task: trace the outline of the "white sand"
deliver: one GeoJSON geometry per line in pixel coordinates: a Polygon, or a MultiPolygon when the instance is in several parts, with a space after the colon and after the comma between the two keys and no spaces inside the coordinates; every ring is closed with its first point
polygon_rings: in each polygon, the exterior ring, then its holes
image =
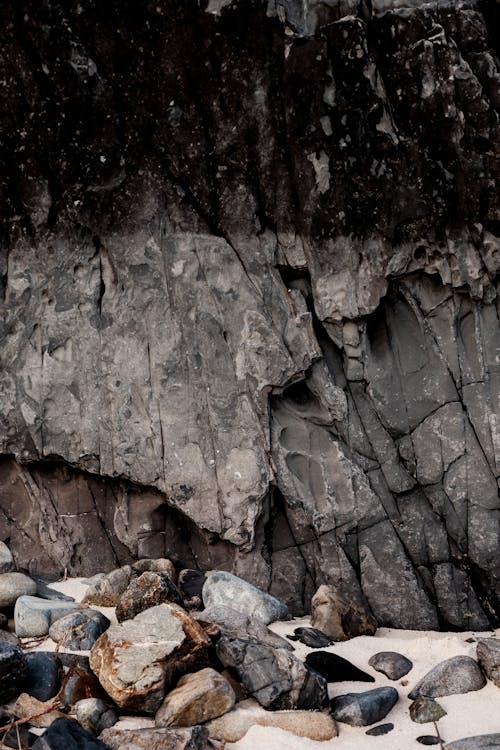
{"type": "MultiPolygon", "coordinates": [[[[410,700],[406,697],[418,680],[437,663],[452,656],[461,655],[475,656],[476,644],[465,641],[479,633],[445,633],[422,631],[409,631],[380,628],[374,636],[363,636],[325,649],[346,658],[358,667],[375,677],[376,683],[332,683],[329,687],[330,697],[352,692],[360,692],[382,686],[392,685],[398,690],[400,699],[388,716],[379,723],[393,722],[394,730],[380,737],[366,736],[365,731],[370,727],[354,728],[342,723],[338,724],[339,736],[328,742],[316,742],[300,738],[282,730],[254,726],[240,742],[226,744],[227,750],[332,750],[340,747],[344,750],[405,750],[425,747],[415,741],[418,736],[435,733],[433,724],[417,724],[411,721],[409,714],[410,700]],[[413,668],[400,682],[393,682],[367,665],[369,657],[380,651],[397,651],[408,657],[414,664],[413,668]]],[[[483,690],[436,699],[449,714],[439,721],[439,731],[445,742],[473,735],[500,732],[500,690],[489,681],[483,690]]],[[[87,588],[82,579],[70,579],[51,585],[54,589],[72,596],[78,601],[82,599],[87,588]]],[[[280,635],[292,634],[295,627],[309,625],[309,619],[305,618],[275,623],[270,628],[280,635]]],[[[120,728],[153,725],[150,719],[126,718],[120,720],[120,728]]],[[[303,658],[312,650],[298,642],[294,642],[296,656],[303,658]]],[[[42,650],[52,649],[55,644],[49,638],[36,648],[42,650]]],[[[116,621],[113,608],[99,608],[110,620],[116,621]]],[[[500,636],[499,631],[480,634],[484,637],[500,636]]]]}

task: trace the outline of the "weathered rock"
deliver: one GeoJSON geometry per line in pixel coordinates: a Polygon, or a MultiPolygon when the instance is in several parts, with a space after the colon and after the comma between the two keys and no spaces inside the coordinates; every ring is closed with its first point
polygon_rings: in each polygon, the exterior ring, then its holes
{"type": "Polygon", "coordinates": [[[390,723],[386,723],[379,725],[368,730],[364,733],[369,736],[381,736],[387,734],[394,729],[394,724],[390,723]]]}
{"type": "Polygon", "coordinates": [[[24,687],[24,683],[27,677],[28,669],[26,658],[24,653],[18,646],[0,642],[0,705],[6,703],[19,694],[24,687]]]}
{"type": "Polygon", "coordinates": [[[18,598],[24,595],[32,595],[36,593],[36,584],[30,577],[18,572],[11,572],[9,573],[4,573],[0,575],[0,608],[5,608],[14,606],[18,598]]]}
{"type": "Polygon", "coordinates": [[[437,697],[479,690],[485,686],[486,681],[477,662],[469,656],[454,656],[438,664],[419,681],[415,687],[409,694],[409,698],[413,700],[420,696],[437,697]]]}
{"type": "Polygon", "coordinates": [[[448,713],[443,708],[436,700],[423,696],[419,696],[410,706],[410,716],[412,720],[417,723],[437,722],[448,713]]]}
{"type": "Polygon", "coordinates": [[[482,669],[488,678],[498,687],[500,687],[500,640],[493,638],[486,638],[479,641],[476,648],[477,659],[482,669]]]}
{"type": "Polygon", "coordinates": [[[0,541],[0,575],[8,572],[12,569],[13,563],[13,559],[12,554],[8,546],[2,541],[0,541]]]}
{"type": "Polygon", "coordinates": [[[207,728],[197,726],[190,728],[167,729],[163,728],[147,729],[131,729],[123,730],[112,728],[106,729],[101,733],[100,737],[109,750],[209,750],[207,728]]]}
{"type": "Polygon", "coordinates": [[[48,634],[51,626],[58,619],[73,612],[78,606],[75,602],[67,601],[41,599],[34,596],[22,595],[16,601],[14,611],[15,630],[17,635],[22,638],[29,637],[39,637],[48,634]]]}
{"type": "Polygon", "coordinates": [[[163,603],[170,602],[182,605],[182,598],[176,586],[166,574],[148,571],[143,573],[136,579],[132,579],[126,590],[120,596],[116,609],[116,616],[119,622],[131,619],[144,610],[163,603]]]}
{"type": "MultiPolygon", "coordinates": [[[[87,699],[98,699],[109,703],[109,697],[92,671],[89,665],[84,660],[78,659],[69,667],[64,680],[62,688],[57,697],[63,706],[70,708],[76,705],[79,701],[87,699]]],[[[64,658],[64,653],[59,655],[64,658]]]]}
{"type": "Polygon", "coordinates": [[[332,639],[320,630],[316,628],[302,627],[294,629],[294,635],[287,635],[287,638],[291,640],[298,640],[310,648],[324,648],[334,643],[332,639]]]}
{"type": "Polygon", "coordinates": [[[398,691],[391,687],[383,687],[360,693],[351,693],[335,697],[331,701],[331,711],[334,718],[338,721],[355,726],[366,726],[382,720],[390,711],[398,700],[398,691]]]}
{"type": "Polygon", "coordinates": [[[208,609],[198,612],[193,613],[193,617],[203,623],[212,623],[217,625],[222,633],[235,637],[240,637],[244,639],[249,638],[260,641],[276,648],[284,648],[290,650],[294,650],[294,648],[288,641],[272,631],[260,620],[239,612],[229,607],[215,606],[208,609]]]}
{"type": "Polygon", "coordinates": [[[55,719],[44,733],[33,745],[33,750],[108,750],[105,744],[84,729],[76,722],[65,717],[55,719]]]}
{"type": "Polygon", "coordinates": [[[203,605],[202,590],[207,578],[201,571],[190,569],[185,569],[180,571],[178,579],[178,586],[184,601],[184,605],[189,609],[202,609],[203,605]]]}
{"type": "Polygon", "coordinates": [[[445,745],[445,750],[500,750],[500,733],[474,736],[454,741],[445,745]]]}
{"type": "Polygon", "coordinates": [[[47,710],[53,706],[53,701],[40,701],[26,693],[21,693],[18,697],[12,709],[13,715],[17,718],[23,720],[30,717],[30,723],[34,726],[41,728],[49,728],[56,719],[64,717],[64,714],[55,708],[47,710]]]}
{"type": "Polygon", "coordinates": [[[180,676],[198,667],[206,666],[206,652],[209,640],[200,625],[189,617],[181,608],[173,604],[163,604],[143,611],[133,619],[111,627],[101,635],[90,651],[90,665],[103,687],[120,708],[154,714],[161,705],[165,693],[180,676]]]}
{"type": "Polygon", "coordinates": [[[60,674],[61,666],[56,654],[49,652],[32,652],[26,654],[27,673],[26,678],[23,684],[23,691],[40,701],[45,702],[56,696],[60,687],[60,674]]]}
{"type": "Polygon", "coordinates": [[[375,682],[374,677],[361,670],[346,659],[335,654],[323,651],[316,651],[307,655],[305,662],[306,666],[323,676],[327,682],[355,681],[366,682],[375,682]]]}
{"type": "Polygon", "coordinates": [[[406,657],[396,652],[379,652],[370,657],[368,663],[373,669],[386,675],[390,680],[398,680],[409,672],[413,667],[413,663],[406,657]]]}
{"type": "Polygon", "coordinates": [[[175,585],[177,578],[175,567],[171,560],[164,558],[144,558],[139,560],[138,560],[132,564],[132,569],[139,575],[145,572],[165,573],[175,585]]]}
{"type": "Polygon", "coordinates": [[[171,726],[186,727],[204,723],[228,712],[235,705],[235,694],[229,682],[221,675],[212,668],[206,668],[195,673],[186,675],[179,680],[175,689],[169,692],[155,716],[155,726],[160,727],[167,727],[171,726]]]}
{"type": "Polygon", "coordinates": [[[311,602],[311,624],[319,629],[335,641],[343,641],[359,635],[373,635],[377,628],[377,622],[366,607],[362,607],[356,602],[350,601],[340,594],[334,587],[322,585],[315,594],[311,602]]]}
{"type": "Polygon", "coordinates": [[[338,735],[335,722],[327,713],[319,711],[266,711],[255,700],[249,699],[237,704],[234,709],[220,717],[211,721],[207,725],[210,737],[218,741],[236,742],[243,738],[252,725],[271,727],[277,727],[301,737],[305,737],[318,741],[326,741],[338,735]]]}
{"type": "Polygon", "coordinates": [[[99,606],[115,607],[118,604],[120,597],[128,587],[133,576],[132,568],[128,565],[114,570],[107,574],[99,574],[89,581],[89,587],[82,602],[99,606]]]}
{"type": "Polygon", "coordinates": [[[202,594],[204,606],[208,609],[215,607],[228,607],[250,617],[260,620],[266,625],[276,620],[288,618],[288,607],[273,597],[240,578],[224,571],[218,571],[208,575],[203,588],[202,594]]]}
{"type": "Polygon", "coordinates": [[[74,706],[76,718],[78,722],[84,729],[92,734],[96,735],[100,734],[103,730],[114,726],[118,720],[118,716],[114,709],[100,699],[94,698],[89,698],[78,701],[74,706]]]}
{"type": "Polygon", "coordinates": [[[50,637],[56,642],[68,649],[75,650],[89,650],[94,644],[97,639],[110,625],[110,620],[99,611],[89,608],[81,608],[77,611],[69,613],[56,620],[50,627],[49,632],[50,637]]]}
{"type": "Polygon", "coordinates": [[[303,663],[287,650],[273,647],[255,640],[237,638],[223,635],[216,645],[217,656],[225,667],[232,668],[237,674],[248,691],[263,707],[273,709],[291,709],[302,708],[306,709],[323,708],[327,700],[327,683],[321,676],[309,670],[303,663]]]}

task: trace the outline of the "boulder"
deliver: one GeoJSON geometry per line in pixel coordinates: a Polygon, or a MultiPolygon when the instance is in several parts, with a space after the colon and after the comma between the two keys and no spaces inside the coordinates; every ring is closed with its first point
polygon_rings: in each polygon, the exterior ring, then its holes
{"type": "Polygon", "coordinates": [[[175,689],[168,693],[155,718],[155,726],[160,727],[166,727],[173,726],[186,727],[204,723],[229,711],[235,705],[235,693],[229,682],[220,674],[211,668],[206,668],[195,673],[185,675],[179,681],[175,689]]]}
{"type": "Polygon", "coordinates": [[[101,733],[100,738],[109,750],[209,750],[208,733],[206,727],[196,726],[189,728],[178,728],[174,729],[156,728],[132,729],[122,730],[115,728],[106,729],[101,733]]]}
{"type": "Polygon", "coordinates": [[[51,626],[55,621],[65,615],[73,612],[78,606],[75,602],[43,599],[33,596],[23,595],[16,600],[14,614],[15,630],[17,635],[22,638],[29,637],[40,637],[48,634],[51,626]]]}
{"type": "Polygon", "coordinates": [[[492,638],[487,638],[479,640],[476,649],[477,658],[480,665],[487,677],[498,687],[500,687],[500,639],[492,638]]]}
{"type": "Polygon", "coordinates": [[[170,602],[182,605],[182,598],[176,586],[166,574],[162,573],[146,571],[137,578],[132,579],[127,588],[120,596],[116,609],[116,616],[119,622],[126,620],[133,619],[136,615],[145,610],[163,603],[170,602]]]}
{"type": "Polygon", "coordinates": [[[135,618],[110,627],[96,642],[90,652],[90,665],[103,687],[120,708],[154,714],[161,705],[165,693],[180,676],[198,667],[206,666],[209,639],[199,624],[190,618],[183,609],[173,604],[162,604],[139,613],[135,618]]]}
{"type": "Polygon", "coordinates": [[[222,633],[235,637],[248,638],[254,639],[260,641],[276,648],[283,648],[294,651],[294,647],[284,638],[275,633],[260,620],[247,615],[228,607],[214,606],[199,612],[194,612],[192,616],[202,623],[209,623],[216,624],[222,633]]]}
{"type": "Polygon", "coordinates": [[[2,541],[0,541],[0,574],[4,574],[8,572],[12,569],[13,563],[13,559],[12,554],[8,546],[2,541]]]}
{"type": "Polygon", "coordinates": [[[204,606],[208,608],[217,607],[228,607],[252,618],[260,620],[266,625],[276,620],[288,618],[288,607],[270,595],[235,575],[222,571],[218,571],[209,574],[203,588],[202,594],[204,606]]]}
{"type": "Polygon", "coordinates": [[[25,595],[32,595],[36,594],[37,587],[35,581],[28,576],[17,572],[8,572],[0,575],[0,609],[14,606],[18,598],[25,595]]]}
{"type": "Polygon", "coordinates": [[[368,664],[377,671],[382,673],[392,680],[398,680],[409,672],[413,667],[413,663],[403,655],[396,652],[379,652],[370,657],[368,664]]]}
{"type": "Polygon", "coordinates": [[[114,607],[118,604],[120,597],[127,588],[134,574],[131,566],[125,565],[106,574],[100,573],[89,580],[89,587],[83,599],[84,603],[107,607],[114,607]]]}
{"type": "Polygon", "coordinates": [[[65,717],[55,719],[42,736],[37,739],[33,746],[32,750],[108,750],[105,744],[84,729],[76,722],[65,717]]]}
{"type": "Polygon", "coordinates": [[[331,712],[335,720],[355,726],[367,726],[382,720],[390,711],[398,700],[398,691],[392,687],[382,687],[361,693],[351,693],[335,697],[331,701],[331,712]]]}
{"type": "Polygon", "coordinates": [[[410,716],[413,722],[420,723],[437,722],[447,713],[441,705],[431,697],[419,696],[410,706],[410,716]]]}
{"type": "Polygon", "coordinates": [[[110,625],[110,621],[104,614],[94,609],[88,608],[84,608],[77,611],[71,612],[61,617],[52,624],[49,630],[49,635],[55,642],[68,649],[75,650],[89,650],[94,644],[97,639],[110,625]]]}
{"type": "Polygon", "coordinates": [[[323,676],[327,682],[357,681],[362,682],[375,682],[374,677],[361,670],[346,659],[335,654],[323,651],[315,651],[307,655],[305,662],[306,666],[323,676]]]}
{"type": "Polygon", "coordinates": [[[318,741],[327,741],[338,735],[335,722],[329,714],[321,711],[306,711],[296,710],[274,711],[266,711],[254,699],[249,699],[237,704],[230,712],[206,724],[211,738],[218,741],[236,742],[243,738],[252,725],[256,725],[279,728],[299,736],[318,741]]]}
{"type": "Polygon", "coordinates": [[[500,733],[474,736],[453,741],[445,745],[445,750],[500,750],[500,733]]]}
{"type": "Polygon", "coordinates": [[[287,635],[288,640],[299,641],[310,648],[324,648],[331,645],[335,642],[328,636],[320,630],[316,628],[306,627],[299,627],[294,629],[294,635],[287,635]]]}
{"type": "Polygon", "coordinates": [[[280,648],[274,648],[257,640],[237,638],[223,635],[218,642],[216,648],[217,655],[224,666],[233,669],[249,692],[263,707],[271,709],[293,709],[302,708],[306,709],[323,708],[327,701],[327,684],[323,677],[308,669],[306,665],[287,650],[280,648]]]}
{"type": "Polygon", "coordinates": [[[21,648],[15,645],[0,642],[0,705],[6,703],[19,694],[24,689],[24,685],[28,675],[28,667],[26,657],[21,648]]]}
{"type": "Polygon", "coordinates": [[[183,598],[185,607],[189,609],[203,609],[202,589],[206,581],[206,576],[200,571],[192,569],[185,569],[180,571],[178,579],[178,584],[179,590],[183,598]]]}
{"type": "Polygon", "coordinates": [[[61,666],[59,660],[55,654],[50,652],[38,652],[34,651],[26,654],[27,673],[26,678],[23,684],[23,691],[40,701],[48,701],[56,696],[60,687],[60,674],[61,666]]]}
{"type": "Polygon", "coordinates": [[[469,656],[455,656],[441,662],[426,674],[409,694],[409,698],[413,700],[420,696],[437,697],[465,693],[482,689],[487,682],[477,662],[469,656]]]}
{"type": "Polygon", "coordinates": [[[74,706],[76,719],[81,726],[87,731],[94,735],[99,735],[102,731],[115,725],[118,720],[118,716],[114,709],[110,707],[107,703],[97,698],[89,698],[78,701],[74,706]]]}
{"type": "Polygon", "coordinates": [[[311,625],[319,629],[335,641],[344,641],[359,635],[373,635],[377,629],[377,622],[368,608],[360,606],[357,602],[349,600],[339,593],[335,587],[327,585],[321,585],[311,600],[311,625]]]}

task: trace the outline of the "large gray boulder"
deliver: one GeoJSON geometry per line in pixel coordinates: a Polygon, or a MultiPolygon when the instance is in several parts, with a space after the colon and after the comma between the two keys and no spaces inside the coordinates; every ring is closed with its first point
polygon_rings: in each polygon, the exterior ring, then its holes
{"type": "Polygon", "coordinates": [[[228,607],[242,614],[260,621],[266,625],[276,620],[288,618],[288,610],[287,606],[265,592],[257,588],[243,579],[223,571],[217,571],[208,575],[203,587],[202,593],[203,603],[207,609],[228,607]]]}
{"type": "Polygon", "coordinates": [[[445,660],[434,667],[419,681],[409,694],[409,698],[413,700],[421,696],[433,698],[443,696],[465,693],[482,689],[486,684],[486,680],[477,662],[469,656],[456,656],[445,660]]]}

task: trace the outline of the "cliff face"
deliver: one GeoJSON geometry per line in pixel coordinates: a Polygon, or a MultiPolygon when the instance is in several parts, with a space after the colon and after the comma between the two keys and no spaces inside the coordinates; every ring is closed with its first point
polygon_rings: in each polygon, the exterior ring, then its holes
{"type": "Polygon", "coordinates": [[[300,613],[320,582],[337,582],[353,597],[367,598],[381,624],[407,627],[486,627],[500,615],[500,351],[498,277],[500,265],[500,124],[499,3],[383,0],[226,0],[131,2],[5,0],[0,10],[2,285],[0,304],[0,538],[9,539],[20,567],[88,573],[140,556],[167,554],[183,565],[226,566],[266,587],[300,613]]]}

